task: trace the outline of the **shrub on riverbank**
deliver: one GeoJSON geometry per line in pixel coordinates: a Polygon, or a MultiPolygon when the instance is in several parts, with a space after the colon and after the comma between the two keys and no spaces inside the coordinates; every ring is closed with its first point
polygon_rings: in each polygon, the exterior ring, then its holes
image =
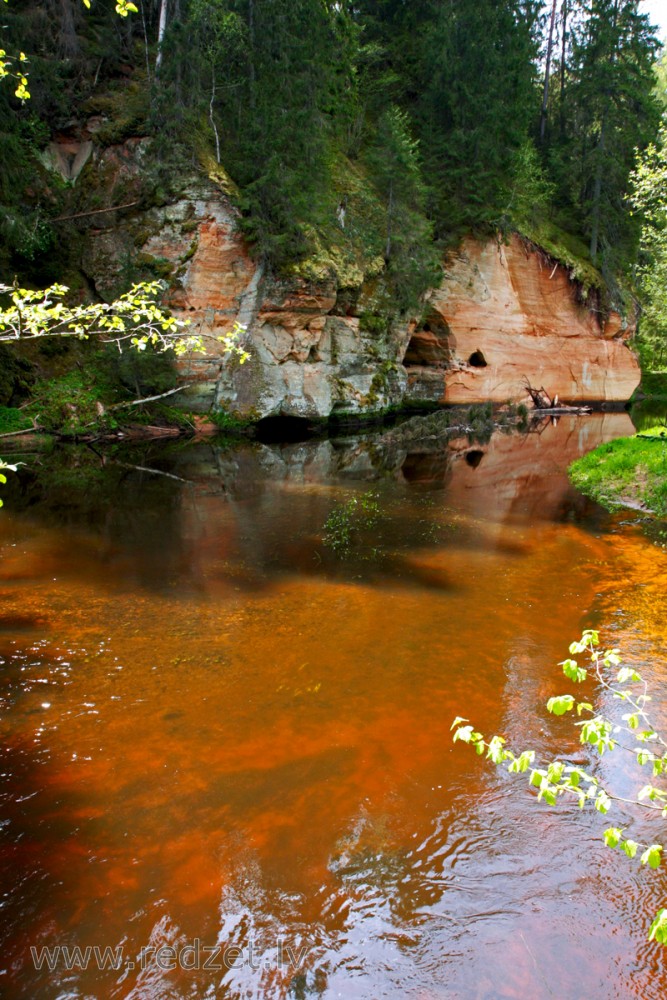
{"type": "Polygon", "coordinates": [[[570,479],[577,488],[610,509],[623,506],[644,508],[660,516],[667,516],[667,436],[661,437],[661,428],[656,428],[656,433],[649,436],[619,439],[602,445],[573,463],[569,470],[570,479]]]}

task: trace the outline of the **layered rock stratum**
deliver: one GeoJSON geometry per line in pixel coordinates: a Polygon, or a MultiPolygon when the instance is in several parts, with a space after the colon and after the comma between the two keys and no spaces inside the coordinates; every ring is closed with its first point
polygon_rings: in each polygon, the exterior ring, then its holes
{"type": "MultiPolygon", "coordinates": [[[[527,385],[541,389],[565,402],[618,402],[627,400],[640,380],[639,366],[627,342],[634,328],[617,313],[600,314],[594,294],[586,300],[581,286],[561,264],[515,234],[507,241],[468,239],[444,260],[442,282],[426,295],[420,317],[409,316],[384,324],[366,322],[373,293],[370,282],[353,290],[338,288],[334,278],[311,281],[297,275],[276,277],[253,258],[238,228],[238,215],[226,195],[212,181],[192,179],[174,203],[144,211],[140,216],[109,217],[88,234],[81,267],[98,289],[113,288],[129,256],[164,270],[171,283],[168,300],[173,310],[207,338],[208,353],[185,359],[180,374],[189,387],[183,395],[185,405],[198,412],[220,407],[240,418],[256,420],[276,416],[315,419],[379,412],[393,406],[423,403],[450,404],[528,400],[527,385]],[[237,322],[243,327],[242,341],[251,358],[243,367],[229,360],[217,337],[230,331],[237,322]]],[[[105,151],[96,168],[122,174],[127,182],[140,167],[140,146],[128,153],[121,147],[105,151]]]]}

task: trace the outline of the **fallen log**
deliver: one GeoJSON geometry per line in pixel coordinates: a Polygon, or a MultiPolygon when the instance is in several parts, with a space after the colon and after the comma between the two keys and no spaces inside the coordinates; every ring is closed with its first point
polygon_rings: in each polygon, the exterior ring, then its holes
{"type": "Polygon", "coordinates": [[[537,408],[530,413],[531,417],[555,416],[571,414],[580,415],[589,414],[593,412],[592,408],[588,406],[562,405],[557,406],[537,408]]]}

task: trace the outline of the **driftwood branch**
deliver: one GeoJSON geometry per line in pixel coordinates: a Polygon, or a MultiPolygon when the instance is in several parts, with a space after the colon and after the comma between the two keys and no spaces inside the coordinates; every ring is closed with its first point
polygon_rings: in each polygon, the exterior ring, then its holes
{"type": "Polygon", "coordinates": [[[5,433],[0,434],[0,439],[3,438],[13,437],[30,433],[34,433],[39,429],[35,427],[31,427],[26,429],[5,433]]]}
{"type": "Polygon", "coordinates": [[[118,211],[124,209],[137,206],[140,201],[135,201],[133,202],[101,209],[97,209],[65,216],[57,217],[49,221],[54,222],[68,221],[81,218],[118,211]]]}
{"type": "Polygon", "coordinates": [[[558,396],[551,397],[542,386],[538,389],[533,387],[526,377],[524,383],[526,390],[530,396],[534,407],[539,410],[552,409],[558,406],[558,396]]]}
{"type": "Polygon", "coordinates": [[[174,474],[150,467],[146,467],[123,462],[115,460],[112,460],[113,463],[127,469],[166,477],[186,484],[186,485],[193,486],[192,482],[174,474]]]}
{"type": "Polygon", "coordinates": [[[164,393],[127,402],[117,403],[106,408],[109,410],[115,410],[123,408],[127,408],[159,400],[165,398],[183,390],[188,387],[187,384],[179,386],[164,393]]]}
{"type": "Polygon", "coordinates": [[[31,433],[39,432],[40,429],[37,424],[36,420],[33,420],[33,425],[32,427],[16,431],[4,433],[0,434],[0,438],[13,437],[26,434],[31,433]]]}

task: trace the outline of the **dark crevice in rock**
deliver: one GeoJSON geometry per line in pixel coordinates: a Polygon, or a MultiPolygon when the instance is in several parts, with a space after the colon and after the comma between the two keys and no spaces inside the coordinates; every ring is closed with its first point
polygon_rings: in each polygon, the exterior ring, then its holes
{"type": "Polygon", "coordinates": [[[361,289],[357,287],[342,287],[337,290],[335,305],[329,311],[328,315],[344,317],[357,315],[357,307],[361,289]]]}
{"type": "Polygon", "coordinates": [[[480,464],[485,454],[482,450],[476,449],[468,451],[465,455],[465,461],[471,468],[476,469],[480,464]]]}
{"type": "Polygon", "coordinates": [[[437,312],[432,312],[427,315],[423,324],[414,331],[408,344],[403,361],[405,368],[445,368],[449,366],[452,356],[450,340],[450,330],[443,318],[437,312]]]}
{"type": "Polygon", "coordinates": [[[255,438],[264,444],[275,443],[306,441],[317,431],[310,420],[294,416],[275,416],[264,418],[258,421],[255,427],[255,438]]]}

